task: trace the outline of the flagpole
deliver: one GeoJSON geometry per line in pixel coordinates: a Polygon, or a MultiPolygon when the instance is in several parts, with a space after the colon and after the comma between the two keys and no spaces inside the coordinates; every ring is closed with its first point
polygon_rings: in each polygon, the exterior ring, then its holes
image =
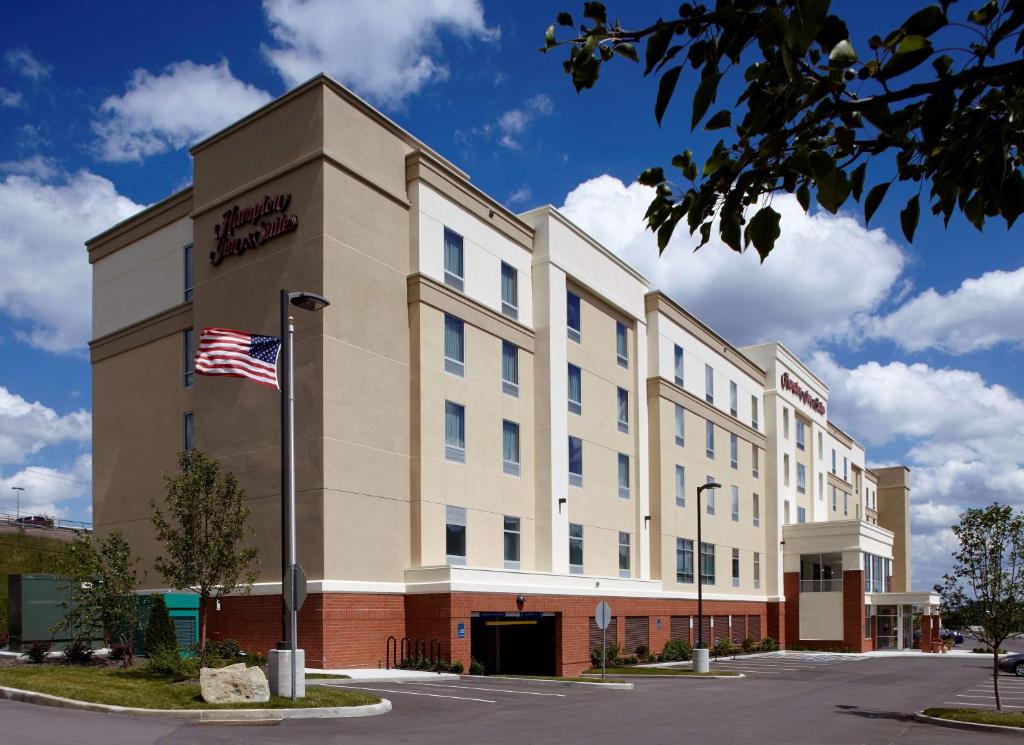
{"type": "Polygon", "coordinates": [[[281,642],[277,645],[279,649],[291,649],[289,615],[284,596],[290,556],[289,537],[290,508],[289,499],[293,492],[293,403],[294,399],[292,383],[292,337],[289,320],[289,292],[283,288],[280,292],[280,322],[281,356],[279,368],[281,372],[281,518],[280,528],[281,532],[282,622],[281,642]]]}

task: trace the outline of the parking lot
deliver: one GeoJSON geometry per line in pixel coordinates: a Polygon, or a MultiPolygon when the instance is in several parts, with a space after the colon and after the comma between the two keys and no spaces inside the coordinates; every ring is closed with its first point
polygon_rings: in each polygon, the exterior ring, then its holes
{"type": "Polygon", "coordinates": [[[810,673],[825,668],[847,665],[867,660],[867,655],[805,652],[778,652],[774,653],[751,656],[723,657],[712,661],[711,666],[713,670],[740,672],[746,676],[773,676],[782,678],[810,673]]]}
{"type": "MultiPolygon", "coordinates": [[[[934,706],[957,707],[970,707],[995,710],[994,686],[991,671],[991,655],[978,655],[981,669],[976,679],[952,691],[940,702],[935,703],[934,706]]],[[[1024,677],[1018,677],[1011,673],[1000,672],[999,683],[1000,700],[1003,710],[1024,711],[1024,677]]]]}

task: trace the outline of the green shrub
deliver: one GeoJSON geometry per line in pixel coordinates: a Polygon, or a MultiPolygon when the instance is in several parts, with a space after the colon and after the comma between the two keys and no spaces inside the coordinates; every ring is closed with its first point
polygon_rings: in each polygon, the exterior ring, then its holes
{"type": "Polygon", "coordinates": [[[763,652],[773,652],[778,650],[778,643],[771,637],[765,637],[760,644],[760,650],[763,652]]]}
{"type": "Polygon", "coordinates": [[[691,645],[686,640],[669,640],[664,646],[661,657],[665,661],[686,661],[691,659],[692,653],[691,645]]]}
{"type": "Polygon", "coordinates": [[[151,657],[161,649],[177,649],[177,642],[174,627],[169,615],[164,598],[162,594],[154,594],[151,599],[149,611],[149,617],[145,633],[145,649],[147,656],[151,657]]]}
{"type": "Polygon", "coordinates": [[[180,680],[192,679],[198,676],[200,664],[198,658],[190,656],[184,656],[176,649],[165,648],[160,648],[153,654],[149,656],[146,671],[152,674],[172,676],[180,680]]]}
{"type": "Polygon", "coordinates": [[[729,638],[723,637],[717,640],[713,648],[713,654],[716,656],[726,656],[734,654],[736,649],[734,645],[729,638]]]}
{"type": "Polygon", "coordinates": [[[757,642],[751,638],[744,638],[741,644],[741,648],[743,652],[748,654],[754,652],[757,647],[757,642]]]}
{"type": "Polygon", "coordinates": [[[471,657],[470,667],[469,669],[471,675],[486,675],[486,670],[484,666],[476,659],[471,657]]]}
{"type": "Polygon", "coordinates": [[[650,648],[646,645],[639,645],[635,651],[637,657],[644,660],[650,657],[650,648]]]}
{"type": "Polygon", "coordinates": [[[52,640],[36,641],[29,645],[26,651],[26,654],[31,662],[36,663],[41,663],[45,662],[52,647],[52,640]]]}
{"type": "Polygon", "coordinates": [[[616,664],[620,666],[633,666],[639,664],[640,661],[637,655],[629,655],[617,658],[616,664]]]}
{"type": "Polygon", "coordinates": [[[243,652],[242,654],[245,664],[250,667],[255,666],[263,667],[268,663],[267,655],[257,652],[243,652]]]}
{"type": "MultiPolygon", "coordinates": [[[[614,666],[621,663],[621,648],[616,644],[610,643],[606,645],[605,656],[606,666],[614,666]]],[[[602,649],[601,645],[597,645],[592,652],[592,662],[595,667],[600,667],[602,659],[602,649]]]]}
{"type": "Polygon", "coordinates": [[[450,664],[450,672],[457,674],[462,674],[464,669],[463,664],[460,660],[456,660],[450,664]]]}
{"type": "Polygon", "coordinates": [[[70,644],[63,650],[63,657],[68,664],[87,665],[92,661],[94,651],[89,640],[83,637],[79,637],[72,640],[70,644]]]}

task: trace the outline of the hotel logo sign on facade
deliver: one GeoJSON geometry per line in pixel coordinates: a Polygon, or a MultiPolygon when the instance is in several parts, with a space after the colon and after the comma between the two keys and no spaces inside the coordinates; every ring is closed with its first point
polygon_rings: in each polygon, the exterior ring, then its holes
{"type": "Polygon", "coordinates": [[[812,393],[806,390],[790,377],[788,373],[783,373],[781,377],[781,385],[782,389],[790,392],[803,403],[816,412],[823,415],[825,414],[825,405],[819,398],[814,397],[812,393]]]}
{"type": "Polygon", "coordinates": [[[267,195],[259,202],[243,207],[236,205],[222,214],[222,222],[213,228],[217,242],[216,248],[210,252],[210,262],[218,267],[226,256],[241,255],[250,249],[256,248],[279,236],[296,230],[298,226],[298,216],[285,213],[291,201],[291,193],[281,193],[273,196],[267,195]],[[237,229],[252,225],[253,229],[236,235],[237,229]]]}

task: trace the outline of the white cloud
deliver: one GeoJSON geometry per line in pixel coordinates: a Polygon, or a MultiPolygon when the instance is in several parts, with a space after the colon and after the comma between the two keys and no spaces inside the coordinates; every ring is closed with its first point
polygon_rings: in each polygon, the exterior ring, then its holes
{"type": "Polygon", "coordinates": [[[230,124],[268,102],[272,97],[266,92],[233,77],[226,59],[217,64],[206,65],[185,61],[172,64],[158,75],[140,68],[134,72],[124,95],[108,97],[100,106],[100,115],[91,125],[98,137],[97,152],[101,159],[109,161],[138,161],[147,156],[183,147],[230,124]]]}
{"type": "Polygon", "coordinates": [[[52,70],[52,66],[39,60],[26,48],[11,49],[5,54],[8,67],[16,73],[35,82],[39,82],[50,77],[52,70]]]}
{"type": "Polygon", "coordinates": [[[45,447],[67,442],[87,442],[91,437],[91,414],[83,409],[62,415],[38,401],[30,402],[0,385],[0,464],[16,464],[24,462],[28,456],[37,453],[45,447]]]}
{"type": "Polygon", "coordinates": [[[25,488],[21,493],[20,510],[21,515],[45,515],[75,520],[89,520],[91,513],[91,483],[92,459],[90,454],[83,454],[66,468],[35,466],[22,469],[9,475],[0,475],[0,511],[13,514],[18,508],[16,496],[9,487],[18,486],[25,488]]]}
{"type": "Polygon", "coordinates": [[[514,150],[522,149],[521,137],[536,119],[550,115],[554,108],[552,100],[546,94],[538,94],[525,100],[521,106],[503,112],[494,122],[466,130],[458,130],[455,134],[456,139],[467,145],[475,138],[487,140],[496,139],[501,146],[514,150]]]}
{"type": "Polygon", "coordinates": [[[7,175],[0,181],[0,292],[0,310],[17,321],[15,334],[35,347],[58,353],[82,351],[90,335],[91,299],[90,267],[87,262],[84,241],[140,210],[142,206],[119,194],[109,180],[84,170],[73,174],[58,174],[51,160],[35,158],[6,166],[7,175]]]}
{"type": "Polygon", "coordinates": [[[450,71],[442,59],[442,45],[438,32],[445,30],[465,39],[493,40],[499,37],[498,30],[487,26],[480,0],[422,0],[412,3],[401,0],[264,0],[263,5],[274,41],[273,45],[264,46],[264,55],[291,87],[321,72],[326,72],[379,105],[394,108],[429,84],[447,79],[450,71]]]}
{"type": "Polygon", "coordinates": [[[2,87],[0,87],[0,107],[15,108],[19,107],[21,105],[23,97],[21,93],[16,91],[12,91],[2,87]]]}
{"type": "Polygon", "coordinates": [[[954,291],[942,295],[930,287],[888,315],[867,319],[862,332],[869,338],[891,340],[906,351],[915,352],[930,348],[953,354],[961,354],[989,348],[1003,342],[1024,343],[1024,267],[1013,271],[992,271],[975,278],[967,279],[954,291]]]}
{"type": "Polygon", "coordinates": [[[873,312],[890,293],[907,260],[899,248],[881,229],[866,230],[853,217],[823,213],[807,216],[791,196],[776,197],[772,206],[782,214],[782,234],[763,266],[754,250],[738,255],[715,238],[695,253],[692,249],[698,242],[681,223],[665,252],[659,257],[655,236],[646,228],[643,218],[654,191],[635,183],[628,186],[605,174],[582,183],[566,196],[563,213],[650,279],[654,287],[662,290],[689,310],[711,321],[716,329],[736,345],[779,340],[798,353],[811,347],[814,341],[843,338],[852,332],[855,317],[873,312]]]}
{"type": "Polygon", "coordinates": [[[517,189],[510,194],[506,201],[511,205],[528,202],[532,197],[532,192],[528,185],[524,185],[517,189]]]}

